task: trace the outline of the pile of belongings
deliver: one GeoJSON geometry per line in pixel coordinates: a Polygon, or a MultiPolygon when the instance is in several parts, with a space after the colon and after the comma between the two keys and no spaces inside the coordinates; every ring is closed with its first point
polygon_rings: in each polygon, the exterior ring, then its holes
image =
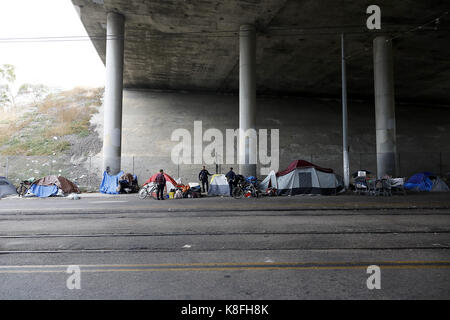
{"type": "Polygon", "coordinates": [[[250,176],[245,178],[246,182],[252,184],[257,185],[258,180],[257,179],[257,178],[253,176],[250,176]]]}
{"type": "Polygon", "coordinates": [[[16,187],[5,177],[0,176],[0,199],[7,196],[13,196],[17,195],[16,187]]]}
{"type": "Polygon", "coordinates": [[[130,173],[125,173],[121,171],[115,175],[110,175],[106,170],[103,174],[103,178],[100,187],[100,192],[106,194],[134,193],[139,191],[137,176],[130,173]]]}
{"type": "MultiPolygon", "coordinates": [[[[177,192],[180,194],[178,191],[181,191],[181,198],[200,198],[201,196],[201,189],[199,185],[198,186],[190,187],[190,185],[181,185],[180,187],[179,185],[177,192]]],[[[175,198],[180,198],[180,196],[179,195],[177,196],[176,194],[175,198]]]]}
{"type": "Polygon", "coordinates": [[[122,175],[119,179],[119,193],[136,193],[139,191],[139,187],[137,179],[137,176],[130,173],[127,173],[122,175]]]}
{"type": "Polygon", "coordinates": [[[384,175],[381,179],[377,179],[370,171],[364,170],[360,170],[352,173],[352,183],[350,184],[350,188],[359,194],[380,195],[385,195],[389,196],[395,193],[406,194],[404,187],[404,178],[394,178],[388,175],[384,175]]]}
{"type": "Polygon", "coordinates": [[[285,195],[310,194],[329,195],[336,194],[344,190],[343,178],[338,175],[334,174],[333,170],[329,168],[324,168],[316,165],[304,160],[295,160],[284,170],[276,173],[272,170],[269,174],[259,185],[259,189],[263,192],[267,192],[268,188],[275,188],[278,195],[285,195]]]}
{"type": "Polygon", "coordinates": [[[49,175],[33,182],[27,194],[28,195],[34,195],[38,197],[61,196],[65,196],[72,193],[80,193],[79,188],[71,181],[64,177],[60,176],[53,175],[49,175]]]}
{"type": "Polygon", "coordinates": [[[360,193],[364,193],[369,191],[368,181],[372,180],[376,179],[375,178],[370,171],[366,170],[358,170],[352,174],[350,184],[350,188],[360,193]]]}
{"type": "Polygon", "coordinates": [[[446,192],[450,191],[449,187],[448,187],[444,181],[443,181],[437,176],[429,172],[424,172],[418,173],[410,177],[404,185],[404,189],[414,191],[439,192],[446,192]]]}
{"type": "Polygon", "coordinates": [[[199,183],[193,182],[191,182],[187,185],[189,185],[191,191],[201,194],[201,187],[199,183]]]}

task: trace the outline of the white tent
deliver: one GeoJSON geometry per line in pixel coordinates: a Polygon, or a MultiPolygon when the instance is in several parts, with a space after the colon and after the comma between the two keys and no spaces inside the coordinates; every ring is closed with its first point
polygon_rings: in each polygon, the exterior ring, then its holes
{"type": "Polygon", "coordinates": [[[224,174],[214,174],[211,179],[208,194],[210,196],[229,196],[229,185],[226,178],[224,174]]]}
{"type": "Polygon", "coordinates": [[[265,192],[268,187],[273,187],[277,189],[277,195],[283,195],[312,194],[318,194],[325,195],[336,194],[343,189],[342,179],[338,176],[334,174],[332,169],[322,168],[306,161],[302,160],[293,161],[286,170],[279,172],[275,174],[273,171],[261,182],[260,187],[261,191],[265,192]]]}
{"type": "Polygon", "coordinates": [[[267,176],[259,185],[260,190],[264,192],[269,188],[272,187],[276,189],[278,189],[277,179],[275,171],[272,170],[267,176]]]}

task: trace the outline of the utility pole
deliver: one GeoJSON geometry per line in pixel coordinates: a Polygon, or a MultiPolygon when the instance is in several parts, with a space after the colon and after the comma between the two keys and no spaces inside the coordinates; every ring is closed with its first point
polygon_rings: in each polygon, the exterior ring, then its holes
{"type": "Polygon", "coordinates": [[[346,76],[345,45],[345,41],[344,33],[341,34],[341,52],[342,58],[341,62],[342,68],[342,120],[343,132],[342,130],[343,136],[343,166],[344,184],[346,189],[350,188],[349,187],[349,179],[350,175],[349,170],[349,160],[348,135],[347,100],[347,89],[346,76]]]}

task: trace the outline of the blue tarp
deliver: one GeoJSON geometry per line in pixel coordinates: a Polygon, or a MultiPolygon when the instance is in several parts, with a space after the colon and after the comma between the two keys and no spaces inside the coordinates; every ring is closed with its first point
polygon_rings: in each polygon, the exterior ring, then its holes
{"type": "Polygon", "coordinates": [[[433,183],[429,178],[429,176],[433,175],[432,173],[428,172],[421,172],[423,173],[418,173],[412,176],[408,180],[404,185],[404,188],[407,190],[428,191],[431,191],[433,184],[433,183]]]}
{"type": "Polygon", "coordinates": [[[246,181],[250,183],[255,184],[257,182],[257,178],[253,176],[248,176],[250,177],[246,177],[246,181]]]}
{"type": "Polygon", "coordinates": [[[58,192],[58,188],[56,185],[46,186],[42,186],[34,184],[30,187],[29,191],[38,197],[48,197],[54,195],[56,195],[58,192]]]}
{"type": "Polygon", "coordinates": [[[105,171],[103,175],[103,179],[101,184],[100,187],[100,191],[101,193],[110,194],[119,194],[118,190],[117,189],[119,185],[119,178],[125,173],[122,171],[115,175],[110,175],[105,171]]]}

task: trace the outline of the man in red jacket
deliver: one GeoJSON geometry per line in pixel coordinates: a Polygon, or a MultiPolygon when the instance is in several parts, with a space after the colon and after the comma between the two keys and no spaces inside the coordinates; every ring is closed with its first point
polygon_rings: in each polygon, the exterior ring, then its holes
{"type": "Polygon", "coordinates": [[[166,182],[166,181],[163,170],[162,168],[157,176],[156,175],[155,182],[157,186],[157,199],[160,200],[164,200],[163,195],[164,189],[166,182]]]}

